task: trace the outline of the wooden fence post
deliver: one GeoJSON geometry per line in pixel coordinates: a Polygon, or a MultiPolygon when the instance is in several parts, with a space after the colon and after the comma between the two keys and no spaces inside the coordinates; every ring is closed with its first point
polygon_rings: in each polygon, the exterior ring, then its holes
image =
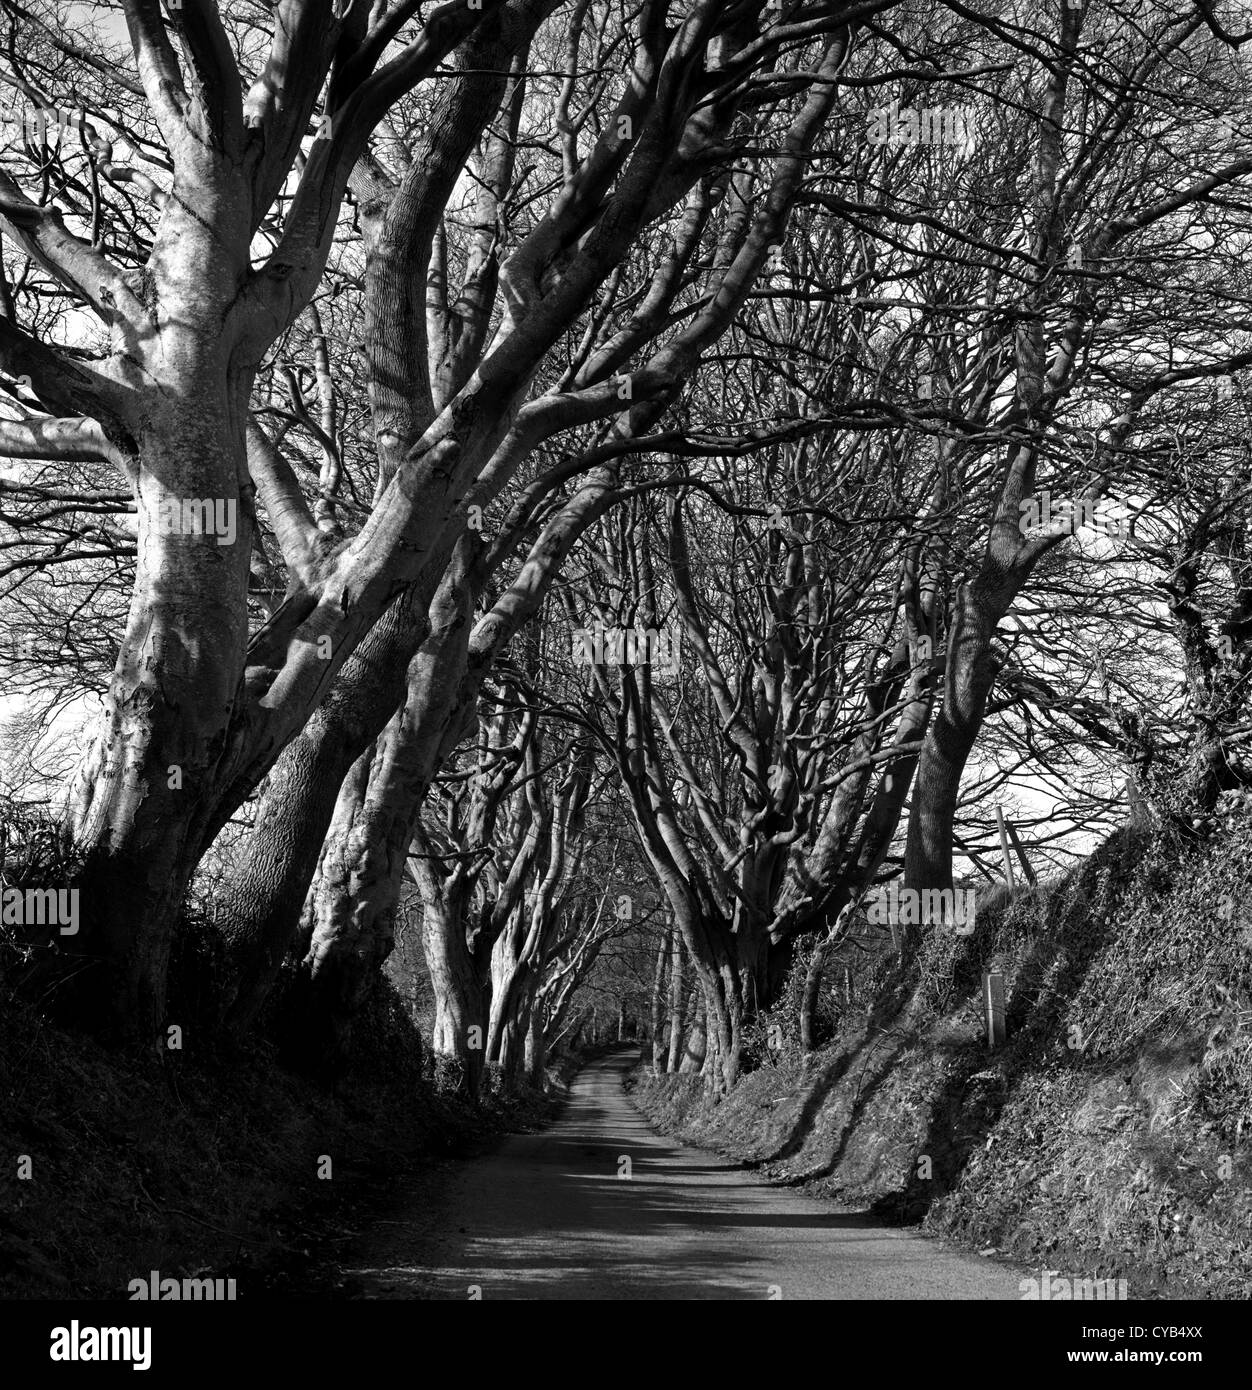
{"type": "Polygon", "coordinates": [[[1024,847],[1012,822],[1008,820],[1006,824],[1009,835],[1022,867],[1023,872],[1029,885],[1033,886],[1037,883],[1037,878],[1026,854],[1024,847]]]}
{"type": "Polygon", "coordinates": [[[1010,891],[1015,890],[1016,885],[1009,840],[1003,811],[1001,807],[997,807],[996,813],[1002,852],[1004,870],[1006,882],[1010,891]]]}

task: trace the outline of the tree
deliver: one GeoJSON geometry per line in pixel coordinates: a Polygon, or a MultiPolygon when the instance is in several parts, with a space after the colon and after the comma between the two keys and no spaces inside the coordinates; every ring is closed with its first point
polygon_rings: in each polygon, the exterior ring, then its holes
{"type": "MultiPolygon", "coordinates": [[[[399,103],[439,77],[439,64],[455,50],[462,75],[524,53],[548,3],[444,4],[419,24],[414,3],[372,8],[282,2],[273,10],[261,57],[247,18],[198,0],[164,16],[154,0],[124,0],[134,76],[111,57],[103,66],[127,105],[141,168],[131,169],[89,143],[79,162],[89,177],[102,159],[113,172],[93,194],[147,197],[154,210],[127,227],[127,269],[112,258],[71,184],[41,203],[7,173],[0,183],[5,235],[99,323],[101,355],[92,362],[5,319],[0,334],[5,369],[30,379],[41,408],[78,447],[122,463],[138,509],[136,585],[105,709],[71,794],[66,829],[85,850],[83,928],[73,950],[103,963],[109,978],[81,986],[93,1009],[126,1035],[149,1036],[162,1020],[165,969],[179,904],[204,851],[333,691],[335,704],[285,770],[326,824],[343,775],[392,716],[425,607],[465,521],[472,486],[489,503],[537,441],[574,423],[623,413],[612,374],[658,326],[650,305],[574,381],[543,383],[544,364],[651,226],[711,180],[757,114],[788,115],[759,210],[745,221],[738,207],[731,259],[715,266],[714,314],[743,292],[781,233],[809,145],[835,100],[832,79],[851,38],[850,22],[889,3],[839,12],[803,9],[758,29],[760,8],[647,6],[612,38],[632,53],[564,136],[559,183],[497,266],[504,314],[469,331],[477,347],[433,384],[424,365],[415,294],[384,304],[390,286],[422,286],[440,230],[439,210],[499,102],[471,98],[472,82],[440,100],[423,146],[398,180],[379,178],[369,138],[399,103]],[[284,469],[249,454],[248,409],[267,351],[311,301],[343,224],[341,202],[353,182],[367,223],[378,213],[366,295],[374,435],[384,454],[376,500],[360,530],[335,546],[302,514],[284,469]],[[285,546],[289,591],[255,633],[248,626],[248,592],[258,496],[285,546]],[[203,523],[219,507],[237,519],[229,545],[203,523]],[[357,648],[389,609],[395,616],[352,665],[357,648]]],[[[81,65],[84,50],[13,9],[29,42],[81,65]]],[[[651,377],[633,378],[636,402],[672,387],[664,353],[651,377]]],[[[289,916],[308,857],[277,874],[289,916]]],[[[257,836],[291,844],[263,807],[257,836]]],[[[590,7],[578,6],[577,37],[590,7]]]]}

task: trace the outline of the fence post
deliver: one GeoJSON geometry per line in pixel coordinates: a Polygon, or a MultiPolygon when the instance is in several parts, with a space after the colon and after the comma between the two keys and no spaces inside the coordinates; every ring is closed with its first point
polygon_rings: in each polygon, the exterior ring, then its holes
{"type": "Polygon", "coordinates": [[[1015,890],[1016,884],[1008,835],[1002,807],[997,807],[996,813],[1002,852],[1005,876],[1009,891],[1015,890]]]}
{"type": "Polygon", "coordinates": [[[1025,878],[1030,886],[1035,886],[1037,878],[1015,827],[1009,820],[1006,825],[1012,844],[1020,861],[1025,878]]]}

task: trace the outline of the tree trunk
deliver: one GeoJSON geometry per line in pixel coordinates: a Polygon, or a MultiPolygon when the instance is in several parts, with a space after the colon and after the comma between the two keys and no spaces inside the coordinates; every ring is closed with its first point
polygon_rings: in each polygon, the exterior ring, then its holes
{"type": "Polygon", "coordinates": [[[670,927],[669,1044],[665,1071],[672,1074],[678,1070],[682,1056],[684,1021],[684,1002],[685,998],[682,957],[682,938],[675,922],[670,927]]]}
{"type": "Polygon", "coordinates": [[[669,941],[667,937],[662,937],[657,953],[651,995],[651,1026],[652,1060],[651,1069],[654,1076],[660,1074],[665,1053],[663,1038],[663,1013],[666,958],[669,952],[669,941]]]}
{"type": "Polygon", "coordinates": [[[526,1074],[526,1057],[527,1041],[530,1031],[530,1019],[533,991],[529,978],[516,983],[511,993],[511,1007],[500,1019],[493,1037],[494,1053],[490,1060],[498,1065],[505,1091],[515,1091],[526,1074]]]}
{"type": "Polygon", "coordinates": [[[679,1073],[686,1074],[702,1071],[707,1051],[707,1030],[703,1008],[688,1011],[691,1018],[691,1025],[687,1032],[682,1058],[677,1069],[679,1073]]]}
{"type": "Polygon", "coordinates": [[[490,964],[491,990],[491,1005],[486,1046],[486,1061],[503,1066],[518,1026],[519,1017],[525,1005],[527,962],[524,957],[523,948],[527,924],[524,900],[512,913],[508,922],[493,946],[490,964]]]}
{"type": "Polygon", "coordinates": [[[184,894],[205,847],[216,810],[214,784],[229,722],[240,698],[247,633],[247,593],[253,522],[245,459],[241,384],[229,392],[203,383],[225,381],[229,370],[213,350],[191,351],[180,379],[169,381],[153,408],[139,449],[137,570],[127,626],[99,728],[74,778],[68,800],[66,826],[83,858],[77,881],[82,905],[79,934],[61,943],[77,978],[55,998],[73,1008],[77,1023],[132,1040],[153,1039],[165,1022],[165,982],[173,932],[184,894]],[[215,527],[220,518],[229,529],[195,531],[195,526],[215,527]]]}
{"type": "Polygon", "coordinates": [[[799,1025],[801,1050],[806,1057],[814,1051],[813,1024],[823,978],[824,967],[830,944],[826,938],[818,941],[807,968],[802,995],[799,1025]]]}
{"type": "MultiPolygon", "coordinates": [[[[339,802],[345,779],[386,728],[404,694],[405,671],[414,647],[428,627],[429,584],[414,585],[387,613],[345,665],[332,692],[279,757],[267,779],[247,845],[222,892],[222,923],[234,977],[224,1001],[228,1022],[237,1031],[249,1026],[294,941],[320,860],[336,882],[352,868],[344,859],[357,817],[351,806],[339,802]],[[337,845],[326,844],[326,836],[337,816],[341,837],[337,845]]],[[[370,843],[368,837],[356,837],[358,847],[370,843]]],[[[361,784],[353,782],[359,799],[361,784]]]]}
{"type": "Polygon", "coordinates": [[[949,643],[943,702],[927,733],[917,770],[906,843],[905,885],[915,890],[952,889],[953,839],[955,814],[963,772],[981,729],[987,698],[998,672],[992,646],[996,627],[1026,578],[995,570],[989,563],[976,581],[962,586],[949,643]]]}
{"type": "Polygon", "coordinates": [[[358,782],[345,783],[346,812],[342,820],[338,815],[327,837],[322,864],[310,894],[312,929],[309,947],[301,967],[309,982],[310,1015],[304,1022],[311,1042],[327,1036],[337,1039],[339,1048],[346,1049],[353,1019],[391,951],[412,833],[412,826],[425,795],[425,786],[407,798],[388,799],[387,791],[394,783],[388,772],[393,749],[394,721],[380,740],[367,788],[362,789],[358,782]]]}
{"type": "Polygon", "coordinates": [[[423,924],[423,946],[436,1007],[432,1046],[437,1065],[453,1086],[476,1096],[480,1088],[487,1040],[486,988],[467,947],[462,903],[455,901],[424,901],[423,924]]]}
{"type": "Polygon", "coordinates": [[[545,1082],[545,1071],[548,1047],[547,1035],[538,1008],[532,1008],[526,1040],[525,1053],[525,1066],[527,1078],[530,1084],[537,1089],[543,1089],[545,1082]]]}

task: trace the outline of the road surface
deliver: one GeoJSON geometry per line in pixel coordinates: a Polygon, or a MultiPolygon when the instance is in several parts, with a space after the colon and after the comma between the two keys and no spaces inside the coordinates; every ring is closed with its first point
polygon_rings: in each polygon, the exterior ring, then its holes
{"type": "Polygon", "coordinates": [[[402,1218],[374,1224],[342,1267],[346,1293],[367,1298],[473,1299],[1018,1299],[1022,1272],[917,1235],[876,1225],[865,1217],[769,1184],[733,1163],[654,1134],[623,1093],[623,1076],[638,1060],[636,1051],[592,1063],[579,1074],[559,1120],[541,1133],[511,1136],[490,1156],[441,1165],[402,1218]]]}

